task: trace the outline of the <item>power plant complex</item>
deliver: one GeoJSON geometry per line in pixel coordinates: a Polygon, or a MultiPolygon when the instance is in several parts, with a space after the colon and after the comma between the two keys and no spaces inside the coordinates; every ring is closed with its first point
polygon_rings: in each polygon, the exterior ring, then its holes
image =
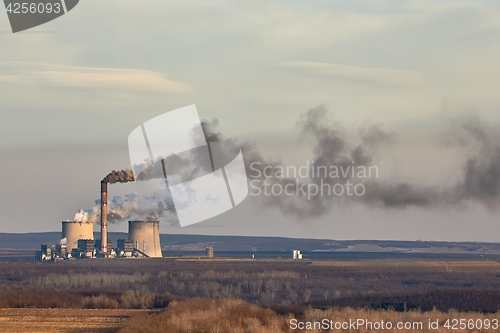
{"type": "Polygon", "coordinates": [[[95,240],[93,230],[93,223],[77,221],[62,221],[62,229],[61,242],[52,246],[45,244],[41,244],[41,250],[36,252],[35,259],[39,261],[50,260],[80,259],[85,258],[118,258],[134,257],[155,258],[162,257],[159,228],[159,221],[129,221],[129,230],[127,239],[118,239],[115,247],[113,247],[112,241],[105,236],[95,240]],[[106,239],[107,246],[103,252],[102,239],[106,239]]]}
{"type": "Polygon", "coordinates": [[[46,244],[41,244],[41,250],[36,252],[35,259],[39,261],[50,260],[59,260],[89,258],[142,257],[147,258],[155,258],[162,257],[159,227],[159,221],[129,221],[128,235],[128,239],[117,239],[117,247],[113,247],[112,241],[108,239],[107,230],[107,183],[104,179],[101,183],[101,238],[95,240],[93,231],[94,223],[81,221],[62,221],[62,230],[61,241],[57,244],[50,246],[46,244]]]}

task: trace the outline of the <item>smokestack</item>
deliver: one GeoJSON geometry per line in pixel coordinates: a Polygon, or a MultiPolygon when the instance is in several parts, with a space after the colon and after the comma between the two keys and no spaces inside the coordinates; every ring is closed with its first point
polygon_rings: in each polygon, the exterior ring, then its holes
{"type": "Polygon", "coordinates": [[[103,180],[102,182],[101,180],[101,247],[102,253],[106,254],[107,252],[107,182],[103,180]]]}

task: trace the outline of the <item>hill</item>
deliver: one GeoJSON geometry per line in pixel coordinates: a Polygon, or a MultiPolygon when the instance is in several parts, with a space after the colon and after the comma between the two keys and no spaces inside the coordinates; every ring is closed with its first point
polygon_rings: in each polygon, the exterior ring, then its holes
{"type": "MultiPolygon", "coordinates": [[[[445,253],[478,254],[500,254],[500,243],[468,242],[449,242],[415,241],[367,240],[343,240],[311,239],[276,237],[234,236],[221,236],[174,234],[161,234],[162,251],[202,251],[208,246],[212,246],[218,251],[289,251],[293,249],[299,249],[303,251],[340,252],[376,252],[413,253],[445,253]]],[[[44,232],[40,233],[0,233],[0,249],[34,250],[39,249],[41,243],[54,244],[60,241],[61,236],[60,232],[44,232]]],[[[107,236],[116,244],[117,239],[127,238],[127,233],[111,232],[107,236]]],[[[95,238],[100,238],[99,233],[95,233],[95,238]]]]}

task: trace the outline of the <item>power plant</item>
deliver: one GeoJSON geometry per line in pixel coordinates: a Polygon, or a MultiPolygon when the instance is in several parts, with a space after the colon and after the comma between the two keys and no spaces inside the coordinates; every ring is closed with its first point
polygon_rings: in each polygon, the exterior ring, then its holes
{"type": "Polygon", "coordinates": [[[88,222],[70,221],[62,221],[62,238],[60,243],[52,246],[45,244],[41,244],[41,250],[36,252],[35,257],[36,261],[93,258],[128,258],[132,257],[155,258],[161,258],[162,256],[160,240],[159,221],[129,221],[129,231],[127,239],[117,239],[117,248],[113,248],[111,240],[101,234],[101,239],[94,240],[93,229],[93,223],[88,222]],[[106,238],[107,245],[104,251],[102,249],[102,239],[106,238]]]}
{"type": "Polygon", "coordinates": [[[94,236],[93,229],[94,223],[90,222],[76,221],[62,221],[62,230],[61,241],[57,244],[50,246],[46,244],[41,244],[41,250],[36,252],[35,257],[36,261],[77,259],[86,258],[100,258],[133,257],[156,258],[162,257],[159,227],[159,221],[129,221],[129,228],[128,239],[119,239],[117,242],[117,247],[113,248],[112,240],[108,240],[107,229],[107,216],[108,212],[107,205],[107,181],[106,178],[101,181],[101,215],[100,219],[101,225],[101,239],[94,240],[94,236]]]}

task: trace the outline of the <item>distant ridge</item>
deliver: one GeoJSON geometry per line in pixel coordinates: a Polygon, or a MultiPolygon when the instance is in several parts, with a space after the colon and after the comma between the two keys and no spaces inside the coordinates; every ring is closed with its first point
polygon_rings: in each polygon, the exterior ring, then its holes
{"type": "MultiPolygon", "coordinates": [[[[369,252],[422,253],[492,254],[500,254],[500,243],[470,242],[448,242],[414,241],[360,240],[339,241],[335,240],[252,236],[219,236],[175,234],[160,234],[162,250],[179,251],[203,251],[208,245],[219,251],[290,251],[294,249],[299,249],[303,251],[369,252]]],[[[41,243],[54,244],[60,241],[61,232],[41,232],[39,233],[0,233],[0,249],[25,249],[34,250],[39,249],[41,243]]],[[[127,233],[115,232],[110,232],[108,236],[116,246],[116,239],[127,238],[127,233]]],[[[95,238],[99,238],[99,233],[95,233],[95,238]]]]}

